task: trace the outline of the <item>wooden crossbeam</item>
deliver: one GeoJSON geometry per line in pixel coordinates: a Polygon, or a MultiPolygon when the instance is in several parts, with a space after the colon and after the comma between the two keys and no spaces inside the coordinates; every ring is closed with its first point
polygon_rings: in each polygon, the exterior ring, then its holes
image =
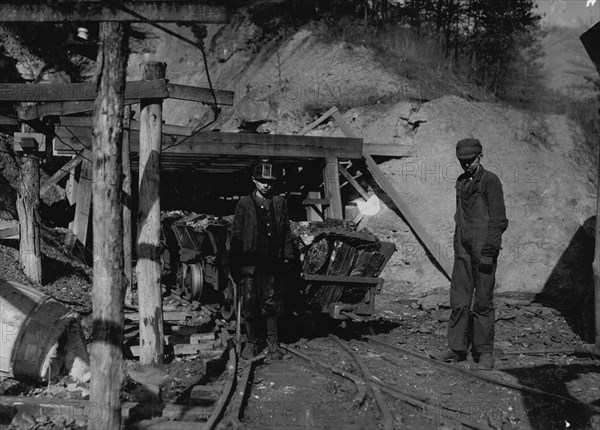
{"type": "Polygon", "coordinates": [[[50,189],[51,185],[58,183],[59,181],[71,172],[71,170],[78,166],[82,162],[83,158],[79,154],[70,160],[60,169],[56,172],[40,186],[40,196],[42,196],[50,189]]]}
{"type": "MultiPolygon", "coordinates": [[[[24,120],[33,120],[38,118],[42,118],[46,116],[60,116],[93,111],[95,102],[93,101],[68,101],[66,102],[53,102],[29,106],[21,112],[19,112],[19,119],[24,120]]],[[[124,105],[138,104],[141,101],[138,99],[124,99],[124,105]]]]}
{"type": "MultiPolygon", "coordinates": [[[[93,121],[93,117],[59,117],[53,124],[57,126],[70,127],[87,127],[91,129],[93,121]]],[[[192,136],[192,128],[190,127],[167,124],[162,124],[162,131],[164,135],[192,136]]],[[[129,130],[136,131],[140,131],[140,122],[131,120],[129,123],[129,130]]]]}
{"type": "MultiPolygon", "coordinates": [[[[183,100],[199,102],[211,104],[214,103],[214,99],[210,89],[206,88],[175,84],[168,84],[167,87],[169,95],[168,98],[183,100]]],[[[218,105],[234,106],[234,97],[235,95],[233,91],[219,90],[214,90],[218,105]]]]}
{"type": "MultiPolygon", "coordinates": [[[[96,83],[71,83],[49,84],[26,84],[0,83],[0,101],[36,102],[77,101],[94,101],[98,93],[96,83]]],[[[124,98],[129,99],[154,98],[165,98],[169,96],[165,79],[145,82],[139,81],[131,81],[126,83],[124,98]]]]}
{"type": "MultiPolygon", "coordinates": [[[[279,158],[293,157],[298,158],[325,158],[329,156],[336,156],[342,159],[361,159],[363,150],[362,139],[356,138],[325,137],[239,133],[201,132],[188,138],[163,136],[163,154],[213,155],[244,156],[279,158]]],[[[72,154],[84,149],[83,142],[88,146],[91,141],[91,129],[57,127],[56,134],[58,138],[54,143],[55,151],[60,154],[72,154]]],[[[139,132],[131,131],[131,153],[139,153],[139,132]]]]}
{"type": "MultiPolygon", "coordinates": [[[[43,102],[88,101],[94,101],[97,96],[97,88],[96,83],[32,84],[0,83],[0,101],[43,102]]],[[[168,98],[212,104],[214,100],[211,89],[177,84],[168,84],[165,79],[152,81],[130,81],[125,84],[125,99],[160,98],[168,98]]],[[[232,106],[234,102],[234,91],[214,90],[218,105],[232,106]]]]}
{"type": "MultiPolygon", "coordinates": [[[[0,22],[64,22],[83,21],[96,22],[107,21],[140,22],[137,18],[118,7],[111,6],[99,0],[60,1],[53,3],[14,0],[0,2],[0,22]]],[[[230,14],[226,5],[207,4],[196,1],[147,1],[137,0],[135,1],[124,1],[123,6],[150,21],[157,22],[189,22],[223,24],[229,22],[230,14]]]]}

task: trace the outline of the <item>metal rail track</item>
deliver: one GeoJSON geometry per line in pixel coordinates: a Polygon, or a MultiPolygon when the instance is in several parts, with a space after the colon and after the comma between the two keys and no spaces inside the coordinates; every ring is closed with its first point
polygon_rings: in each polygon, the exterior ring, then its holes
{"type": "MultiPolygon", "coordinates": [[[[574,399],[533,387],[500,379],[487,374],[483,372],[477,372],[463,368],[451,363],[448,363],[425,356],[405,348],[385,342],[372,336],[363,336],[370,342],[372,342],[417,359],[467,375],[495,385],[502,386],[524,392],[541,395],[572,404],[588,409],[596,413],[600,413],[600,407],[574,399]]],[[[384,355],[383,358],[395,364],[399,364],[397,357],[390,355],[384,355]]]]}
{"type": "Polygon", "coordinates": [[[466,427],[481,430],[487,430],[492,428],[490,426],[478,424],[464,419],[459,416],[462,412],[436,404],[435,405],[425,399],[419,399],[413,394],[409,394],[402,391],[397,388],[385,383],[371,374],[367,367],[347,344],[341,341],[338,337],[330,335],[331,338],[350,356],[360,369],[373,391],[373,395],[382,414],[384,429],[393,428],[393,417],[385,402],[381,397],[381,390],[387,394],[403,402],[427,412],[434,416],[439,415],[441,407],[446,411],[445,418],[461,424],[466,427]]]}

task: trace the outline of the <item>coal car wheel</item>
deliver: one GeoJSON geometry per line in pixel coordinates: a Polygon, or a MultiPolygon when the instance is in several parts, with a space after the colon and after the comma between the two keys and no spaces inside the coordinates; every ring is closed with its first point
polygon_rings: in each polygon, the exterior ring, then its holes
{"type": "Polygon", "coordinates": [[[232,320],[235,316],[235,309],[238,297],[237,290],[237,286],[231,277],[229,277],[227,286],[223,292],[224,297],[223,302],[221,306],[221,313],[223,318],[228,321],[232,320]]]}
{"type": "Polygon", "coordinates": [[[203,287],[204,279],[204,275],[202,267],[200,264],[196,263],[197,264],[188,264],[184,274],[183,287],[186,297],[192,300],[198,300],[201,296],[203,287]]]}

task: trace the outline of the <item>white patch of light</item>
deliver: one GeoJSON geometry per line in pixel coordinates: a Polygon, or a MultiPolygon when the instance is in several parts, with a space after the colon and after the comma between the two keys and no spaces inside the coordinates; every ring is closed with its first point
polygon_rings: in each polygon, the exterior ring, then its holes
{"type": "Polygon", "coordinates": [[[594,4],[596,3],[596,0],[587,0],[586,5],[586,7],[590,7],[595,5],[594,4]]]}

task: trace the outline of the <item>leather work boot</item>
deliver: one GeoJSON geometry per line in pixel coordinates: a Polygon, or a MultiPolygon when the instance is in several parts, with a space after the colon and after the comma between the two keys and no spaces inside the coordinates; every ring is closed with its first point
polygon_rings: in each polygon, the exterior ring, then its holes
{"type": "Polygon", "coordinates": [[[253,358],[257,355],[257,346],[256,341],[247,341],[243,349],[241,354],[241,358],[245,360],[249,360],[253,358]]]}
{"type": "Polygon", "coordinates": [[[268,351],[270,358],[277,360],[281,360],[284,357],[285,353],[280,346],[276,337],[271,336],[267,338],[268,351]]]}
{"type": "Polygon", "coordinates": [[[437,352],[431,353],[429,354],[431,358],[441,361],[452,363],[466,360],[467,355],[465,351],[457,351],[450,349],[446,349],[448,350],[437,352]]]}
{"type": "Polygon", "coordinates": [[[478,368],[480,370],[492,370],[494,366],[494,358],[493,353],[489,352],[485,352],[480,354],[478,368]]]}

